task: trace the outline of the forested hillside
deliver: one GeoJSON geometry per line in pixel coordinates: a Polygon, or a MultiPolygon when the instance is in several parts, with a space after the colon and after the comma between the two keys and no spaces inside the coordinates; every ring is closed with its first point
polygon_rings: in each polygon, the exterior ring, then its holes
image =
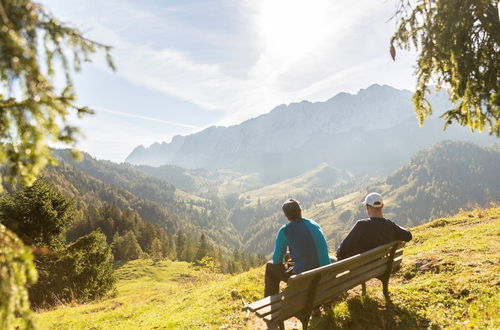
{"type": "Polygon", "coordinates": [[[443,216],[474,205],[486,205],[491,201],[497,201],[500,195],[500,180],[497,166],[500,162],[500,152],[498,147],[482,147],[470,143],[447,141],[417,153],[407,164],[384,178],[361,177],[325,164],[299,175],[271,185],[263,185],[257,176],[252,177],[232,171],[190,170],[172,166],[165,166],[158,168],[120,164],[97,160],[85,154],[83,162],[74,162],[65,151],[57,151],[63,160],[61,166],[48,170],[47,176],[70,196],[96,206],[103,201],[116,205],[123,210],[129,208],[136,211],[143,219],[163,226],[171,236],[175,246],[178,231],[190,232],[198,240],[203,232],[208,240],[226,254],[236,249],[252,253],[268,254],[272,251],[276,230],[286,222],[280,209],[283,200],[290,197],[297,198],[304,208],[304,216],[319,221],[331,246],[337,246],[355,220],[365,217],[365,211],[360,202],[368,191],[378,191],[384,195],[386,215],[401,225],[408,226],[422,223],[433,217],[443,216]],[[189,192],[182,190],[167,180],[172,180],[186,188],[189,192]]]}
{"type": "MultiPolygon", "coordinates": [[[[82,163],[73,161],[66,150],[60,150],[56,152],[60,158],[59,165],[47,167],[38,183],[58,193],[60,198],[74,205],[74,210],[62,230],[69,243],[98,230],[103,233],[107,243],[111,247],[115,260],[127,260],[150,257],[198,262],[208,255],[215,268],[229,272],[239,272],[260,262],[263,258],[241,251],[240,235],[234,234],[233,228],[227,221],[226,208],[217,205],[218,199],[207,200],[176,189],[171,183],[148,176],[128,165],[120,165],[104,161],[97,161],[85,153],[82,163]]],[[[22,188],[5,185],[6,192],[4,199],[22,192],[22,188]]],[[[37,203],[46,203],[43,197],[35,194],[33,198],[37,203]]]]}
{"type": "MultiPolygon", "coordinates": [[[[320,223],[331,247],[336,247],[357,219],[367,217],[362,201],[367,192],[377,191],[383,194],[385,201],[385,215],[403,226],[411,226],[427,222],[432,218],[451,214],[461,209],[479,205],[486,206],[493,201],[500,201],[500,173],[497,168],[500,164],[500,151],[497,146],[491,147],[481,147],[467,142],[444,142],[435,146],[417,153],[409,163],[384,178],[372,180],[361,178],[353,179],[359,186],[353,191],[354,184],[343,190],[339,189],[339,195],[326,200],[317,199],[318,203],[306,203],[303,215],[320,223]]],[[[233,214],[238,212],[239,217],[247,216],[244,221],[250,226],[245,229],[243,239],[248,249],[270,253],[274,243],[274,236],[278,228],[286,222],[281,213],[279,200],[271,203],[233,210],[233,214]]],[[[280,198],[295,196],[291,194],[280,198]]]]}
{"type": "Polygon", "coordinates": [[[61,166],[51,168],[51,173],[61,174],[79,191],[80,183],[74,176],[82,176],[94,183],[96,188],[82,187],[84,192],[90,189],[96,189],[96,199],[103,199],[110,203],[115,203],[114,199],[119,199],[121,209],[130,207],[138,212],[145,220],[161,224],[168,222],[167,232],[174,233],[181,228],[194,234],[205,233],[212,242],[216,242],[227,249],[240,246],[239,236],[234,233],[231,225],[227,221],[227,212],[222,202],[216,196],[209,199],[203,198],[184,192],[164,180],[147,175],[126,164],[118,164],[107,161],[96,160],[86,153],[81,163],[71,159],[67,151],[58,151],[58,155],[63,159],[61,166]],[[106,198],[100,196],[107,190],[115,192],[106,198]],[[160,219],[162,216],[167,219],[160,219]]]}
{"type": "Polygon", "coordinates": [[[488,147],[481,147],[470,143],[447,141],[439,144],[416,154],[409,163],[395,171],[385,178],[379,179],[366,185],[363,189],[332,201],[318,204],[306,210],[306,215],[318,220],[322,225],[331,244],[337,246],[356,220],[366,216],[364,207],[361,203],[367,192],[376,191],[381,193],[384,197],[384,214],[403,226],[413,226],[427,222],[432,218],[449,215],[461,209],[469,208],[477,205],[486,206],[491,202],[498,202],[500,198],[500,172],[497,168],[500,164],[500,150],[498,146],[488,147]]]}

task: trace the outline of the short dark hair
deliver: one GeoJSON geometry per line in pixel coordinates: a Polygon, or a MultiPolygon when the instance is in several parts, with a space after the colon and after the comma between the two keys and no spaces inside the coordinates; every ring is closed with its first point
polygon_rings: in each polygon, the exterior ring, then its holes
{"type": "Polygon", "coordinates": [[[294,220],[300,218],[301,218],[301,209],[299,203],[295,200],[291,198],[283,202],[282,209],[286,217],[290,220],[294,220]]]}

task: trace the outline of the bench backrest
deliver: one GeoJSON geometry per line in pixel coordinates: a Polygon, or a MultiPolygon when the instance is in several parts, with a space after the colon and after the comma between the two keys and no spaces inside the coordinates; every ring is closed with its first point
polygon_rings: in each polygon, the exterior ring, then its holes
{"type": "Polygon", "coordinates": [[[306,308],[311,308],[327,302],[336,296],[347,290],[359,285],[372,278],[384,276],[389,276],[392,271],[400,267],[402,256],[402,248],[405,243],[398,241],[381,246],[368,251],[337,262],[296,275],[292,276],[287,283],[287,286],[283,292],[283,300],[281,304],[279,319],[285,319],[295,315],[306,308]]]}

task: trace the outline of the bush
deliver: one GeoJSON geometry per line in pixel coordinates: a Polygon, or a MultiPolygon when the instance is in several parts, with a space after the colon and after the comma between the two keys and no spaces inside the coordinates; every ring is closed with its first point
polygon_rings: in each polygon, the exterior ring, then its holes
{"type": "Polygon", "coordinates": [[[18,237],[13,233],[0,224],[0,322],[1,329],[13,329],[15,320],[19,315],[21,324],[15,323],[29,329],[33,328],[32,314],[29,305],[28,295],[26,285],[34,283],[38,277],[33,262],[33,257],[30,251],[26,248],[18,237]]]}
{"type": "Polygon", "coordinates": [[[121,260],[125,261],[139,259],[143,253],[143,252],[138,242],[136,237],[133,232],[129,231],[125,235],[121,236],[115,234],[112,245],[113,253],[115,260],[121,260]]]}
{"type": "Polygon", "coordinates": [[[52,305],[59,302],[79,301],[84,302],[100,298],[110,291],[114,287],[115,279],[113,273],[112,256],[110,248],[103,233],[99,231],[95,231],[90,234],[82,237],[78,239],[57,255],[48,255],[37,258],[38,267],[41,277],[41,281],[30,290],[30,297],[33,303],[37,305],[47,304],[52,305]]]}

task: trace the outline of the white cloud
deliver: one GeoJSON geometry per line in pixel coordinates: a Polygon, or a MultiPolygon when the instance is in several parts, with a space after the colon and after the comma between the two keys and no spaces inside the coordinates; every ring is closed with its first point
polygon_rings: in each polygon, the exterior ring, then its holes
{"type": "MultiPolygon", "coordinates": [[[[409,89],[412,83],[410,64],[413,56],[400,56],[395,64],[390,62],[388,52],[388,41],[394,25],[384,23],[393,13],[392,3],[364,0],[355,2],[344,0],[335,1],[323,0],[247,0],[238,2],[240,9],[239,24],[253,35],[247,46],[256,56],[253,61],[241,59],[244,70],[232,71],[234,62],[238,62],[238,58],[226,59],[241,53],[237,50],[222,57],[210,61],[196,53],[196,47],[184,47],[181,41],[175,40],[167,46],[161,39],[162,32],[171,36],[173,28],[180,34],[197,42],[204,38],[215,39],[220,47],[227,36],[225,50],[240,46],[229,32],[215,38],[208,24],[206,29],[194,27],[188,20],[184,22],[178,17],[183,7],[172,7],[171,12],[178,16],[150,11],[144,4],[127,1],[108,1],[104,7],[115,15],[99,12],[96,2],[89,2],[85,10],[96,11],[96,19],[82,21],[81,10],[75,12],[71,20],[92,28],[90,32],[93,38],[114,45],[113,53],[118,66],[118,75],[128,80],[189,101],[207,109],[224,112],[226,117],[218,124],[230,124],[267,112],[277,105],[307,99],[311,101],[324,100],[341,91],[354,91],[375,82],[390,84],[409,89]],[[152,39],[139,42],[131,36],[139,27],[151,31],[152,39]]],[[[236,15],[231,12],[225,12],[220,15],[236,15]]]]}

